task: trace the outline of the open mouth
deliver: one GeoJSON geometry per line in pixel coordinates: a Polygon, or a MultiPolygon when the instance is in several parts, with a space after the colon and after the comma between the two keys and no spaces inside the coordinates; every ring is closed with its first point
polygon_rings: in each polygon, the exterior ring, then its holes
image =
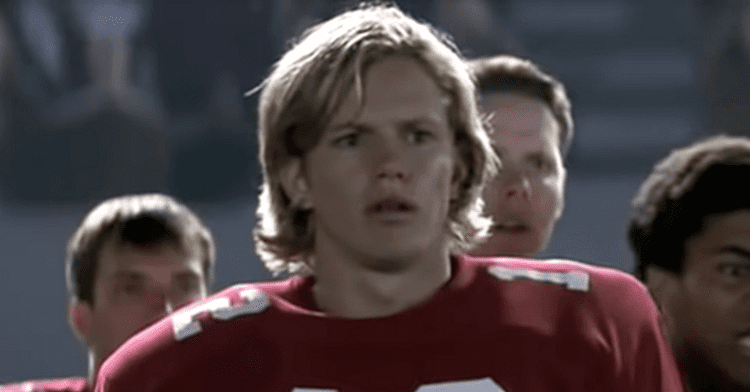
{"type": "Polygon", "coordinates": [[[740,335],[737,340],[737,344],[741,353],[745,356],[746,356],[750,357],[750,333],[746,333],[741,335],[740,335]]]}
{"type": "Polygon", "coordinates": [[[415,204],[405,199],[393,197],[389,198],[383,199],[371,204],[367,208],[367,214],[389,214],[410,213],[414,212],[418,209],[415,204]]]}
{"type": "Polygon", "coordinates": [[[528,232],[530,228],[525,224],[521,222],[511,221],[507,221],[494,224],[491,229],[494,232],[498,233],[521,234],[528,232]]]}

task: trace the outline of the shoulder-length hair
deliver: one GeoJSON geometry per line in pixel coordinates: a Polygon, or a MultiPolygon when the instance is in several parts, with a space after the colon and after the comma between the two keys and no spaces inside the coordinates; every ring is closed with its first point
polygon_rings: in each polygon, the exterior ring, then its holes
{"type": "Polygon", "coordinates": [[[490,220],[482,215],[481,189],[500,163],[491,148],[485,127],[477,110],[474,84],[466,63],[450,39],[425,23],[414,20],[393,5],[378,5],[366,4],[306,30],[298,42],[278,60],[269,76],[265,79],[259,101],[259,152],[264,176],[257,213],[259,220],[254,232],[256,250],[268,269],[275,273],[300,272],[310,266],[314,252],[314,212],[293,206],[280,181],[278,171],[293,159],[300,159],[316,145],[322,133],[348,93],[354,89],[362,105],[363,89],[363,76],[368,66],[388,56],[408,56],[421,63],[451,100],[448,110],[449,125],[454,132],[454,140],[459,156],[466,165],[466,176],[460,179],[460,193],[451,203],[447,225],[450,250],[467,250],[480,238],[486,237],[490,220]]]}

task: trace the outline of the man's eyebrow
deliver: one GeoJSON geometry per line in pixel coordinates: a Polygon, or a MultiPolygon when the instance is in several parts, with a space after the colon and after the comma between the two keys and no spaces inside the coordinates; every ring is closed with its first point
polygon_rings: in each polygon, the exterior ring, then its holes
{"type": "Polygon", "coordinates": [[[113,279],[118,280],[142,280],[146,278],[142,273],[135,271],[124,270],[120,270],[115,272],[112,276],[113,279]]]}
{"type": "Polygon", "coordinates": [[[549,154],[545,151],[540,149],[539,150],[535,150],[527,152],[524,157],[531,158],[540,158],[547,159],[551,158],[549,154]]]}
{"type": "Polygon", "coordinates": [[[327,128],[326,133],[334,133],[349,129],[365,130],[369,128],[364,124],[359,123],[352,121],[348,121],[343,123],[335,124],[327,128]]]}
{"type": "Polygon", "coordinates": [[[736,254],[742,256],[742,257],[750,259],[750,250],[747,249],[739,246],[731,245],[727,245],[729,246],[723,246],[718,249],[717,253],[725,253],[736,254]]]}
{"type": "Polygon", "coordinates": [[[181,271],[174,274],[173,275],[174,278],[182,280],[193,279],[200,279],[200,276],[198,272],[190,270],[185,270],[187,271],[181,271]]]}
{"type": "Polygon", "coordinates": [[[400,121],[400,124],[408,126],[426,125],[432,127],[436,127],[441,126],[441,122],[438,120],[428,116],[426,117],[419,117],[415,118],[407,119],[400,121]]]}
{"type": "MultiPolygon", "coordinates": [[[[345,122],[334,124],[328,127],[328,131],[334,132],[346,129],[368,130],[372,127],[365,123],[350,120],[345,122]]],[[[419,117],[409,118],[401,120],[398,123],[402,125],[421,125],[425,124],[433,126],[437,126],[441,125],[441,121],[429,116],[421,116],[419,117]]]]}

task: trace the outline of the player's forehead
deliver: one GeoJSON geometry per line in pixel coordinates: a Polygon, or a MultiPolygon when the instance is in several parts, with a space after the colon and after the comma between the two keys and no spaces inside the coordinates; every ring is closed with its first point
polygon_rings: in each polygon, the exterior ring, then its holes
{"type": "Polygon", "coordinates": [[[557,159],[562,160],[562,154],[560,149],[557,125],[551,120],[547,120],[543,126],[538,128],[532,127],[521,127],[504,129],[500,128],[495,129],[490,135],[491,144],[496,153],[502,157],[518,157],[532,155],[542,155],[557,159]]]}
{"type": "Polygon", "coordinates": [[[393,55],[382,58],[365,68],[360,83],[352,86],[343,97],[341,105],[332,117],[328,129],[335,129],[372,120],[376,121],[386,116],[391,120],[412,123],[421,123],[429,125],[444,125],[447,121],[447,110],[450,103],[450,96],[438,83],[429,71],[417,60],[411,56],[393,55]]]}
{"type": "Polygon", "coordinates": [[[202,261],[197,251],[183,248],[176,244],[166,243],[150,247],[140,247],[132,244],[110,241],[103,246],[98,258],[97,273],[98,277],[104,281],[128,278],[132,279],[145,278],[154,278],[163,279],[182,276],[194,276],[203,277],[202,261]]]}
{"type": "Polygon", "coordinates": [[[537,130],[544,126],[546,121],[552,120],[556,123],[552,109],[547,102],[540,98],[524,93],[508,91],[501,92],[491,92],[483,94],[482,103],[482,107],[487,114],[490,115],[492,125],[497,129],[528,130],[537,130]]]}
{"type": "Polygon", "coordinates": [[[698,245],[708,251],[715,252],[721,252],[728,250],[747,247],[750,254],[750,208],[743,208],[738,210],[709,214],[703,217],[701,230],[686,241],[689,244],[698,245]]]}

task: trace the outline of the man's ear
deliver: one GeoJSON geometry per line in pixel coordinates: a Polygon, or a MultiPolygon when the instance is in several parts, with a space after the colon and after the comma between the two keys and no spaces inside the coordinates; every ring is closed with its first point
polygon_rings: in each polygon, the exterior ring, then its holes
{"type": "Polygon", "coordinates": [[[565,167],[562,167],[561,170],[562,192],[560,205],[555,213],[555,220],[559,220],[561,217],[564,211],[566,199],[566,193],[567,175],[567,171],[565,167]]]}
{"type": "Polygon", "coordinates": [[[89,303],[81,301],[75,299],[71,299],[68,306],[68,321],[71,328],[75,334],[80,340],[88,345],[89,344],[91,335],[92,309],[89,303]]]}
{"type": "Polygon", "coordinates": [[[293,158],[283,166],[279,171],[281,184],[285,192],[290,199],[292,206],[304,209],[312,209],[312,203],[309,191],[310,188],[306,177],[303,170],[301,158],[293,158]]]}
{"type": "Polygon", "coordinates": [[[657,306],[661,311],[674,294],[679,277],[675,273],[653,265],[646,266],[644,273],[644,281],[657,306]]]}

